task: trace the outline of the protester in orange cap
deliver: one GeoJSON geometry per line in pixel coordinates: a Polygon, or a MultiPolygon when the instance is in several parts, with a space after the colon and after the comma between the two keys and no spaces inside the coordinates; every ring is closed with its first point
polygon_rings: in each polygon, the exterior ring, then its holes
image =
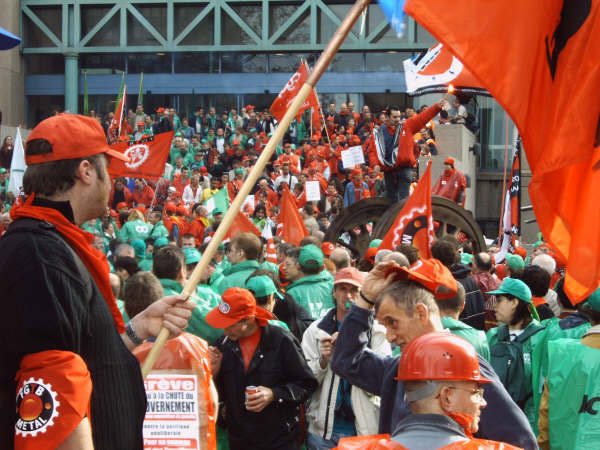
{"type": "MultiPolygon", "coordinates": [[[[403,349],[414,339],[427,333],[444,331],[436,299],[453,298],[457,293],[457,283],[449,270],[437,260],[419,260],[409,269],[403,268],[394,263],[380,263],[370,272],[362,286],[358,299],[350,309],[338,336],[332,362],[334,372],[348,379],[352,384],[381,397],[379,433],[392,433],[400,422],[410,414],[405,397],[405,383],[396,379],[399,357],[382,358],[370,351],[365,335],[374,317],[372,310],[375,306],[376,319],[386,327],[386,336],[389,341],[403,349]]],[[[482,411],[478,436],[488,439],[500,440],[525,448],[536,448],[535,438],[524,414],[513,401],[487,361],[479,357],[480,370],[483,377],[492,381],[484,386],[484,397],[489,406],[482,411]]]]}
{"type": "MultiPolygon", "coordinates": [[[[478,430],[482,410],[487,404],[484,398],[484,386],[492,381],[481,375],[478,357],[472,346],[462,338],[445,333],[428,333],[414,339],[404,348],[397,371],[397,380],[404,382],[406,400],[412,413],[398,424],[392,436],[393,441],[410,450],[450,449],[503,449],[510,450],[519,448],[501,442],[479,439],[472,437],[478,430]]],[[[343,441],[337,450],[345,450],[343,441]]]]}
{"type": "Polygon", "coordinates": [[[229,288],[223,292],[221,304],[208,313],[206,320],[212,327],[224,329],[224,336],[210,349],[213,374],[226,413],[222,420],[226,423],[230,450],[244,450],[299,449],[299,407],[313,392],[317,383],[303,356],[296,340],[290,332],[277,325],[271,325],[267,322],[273,317],[271,313],[257,306],[255,299],[250,291],[240,288],[229,288]]]}
{"type": "Polygon", "coordinates": [[[11,208],[12,223],[0,242],[0,290],[3,296],[3,313],[6,319],[0,330],[3,354],[0,369],[0,396],[3,400],[0,410],[0,440],[2,448],[27,449],[71,448],[84,449],[126,449],[141,450],[143,446],[142,428],[146,407],[146,397],[139,364],[130,351],[149,337],[157,335],[163,325],[175,336],[185,329],[195,303],[176,296],[162,298],[138,314],[125,327],[110,285],[107,261],[103,254],[91,246],[92,236],[78,227],[83,223],[105,213],[110,191],[110,179],[107,169],[107,156],[128,160],[123,155],[107,146],[105,133],[96,119],[73,114],[60,114],[44,120],[32,130],[25,146],[26,169],[23,180],[26,202],[11,208]]]}
{"type": "Polygon", "coordinates": [[[335,246],[333,243],[326,241],[324,241],[321,246],[321,249],[325,257],[329,257],[335,248],[335,246]]]}
{"type": "Polygon", "coordinates": [[[455,169],[455,160],[451,157],[447,157],[444,163],[444,170],[436,182],[432,190],[432,194],[441,196],[449,199],[464,207],[466,196],[466,190],[467,184],[466,179],[463,173],[455,169]]]}
{"type": "Polygon", "coordinates": [[[363,181],[362,176],[362,169],[358,167],[351,170],[351,182],[347,184],[344,194],[344,207],[347,207],[361,200],[366,198],[370,198],[370,191],[367,183],[363,181]]]}

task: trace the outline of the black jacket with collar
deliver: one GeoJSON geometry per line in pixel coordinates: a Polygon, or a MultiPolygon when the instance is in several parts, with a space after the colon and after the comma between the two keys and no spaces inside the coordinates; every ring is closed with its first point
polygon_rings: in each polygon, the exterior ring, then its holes
{"type": "Polygon", "coordinates": [[[299,406],[310,396],[317,386],[317,382],[306,362],[298,342],[287,330],[275,325],[267,325],[262,330],[262,336],[247,371],[244,370],[242,354],[238,343],[230,340],[223,342],[225,338],[220,338],[216,345],[223,354],[221,368],[215,380],[223,406],[220,411],[227,427],[231,450],[284,448],[285,444],[297,441],[299,430],[299,406]],[[247,386],[268,386],[274,393],[274,401],[258,414],[245,409],[245,390],[247,386]]]}

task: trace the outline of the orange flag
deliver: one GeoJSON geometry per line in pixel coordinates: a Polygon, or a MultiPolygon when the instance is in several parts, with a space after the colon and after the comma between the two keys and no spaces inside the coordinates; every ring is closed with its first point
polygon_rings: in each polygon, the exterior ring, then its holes
{"type": "Polygon", "coordinates": [[[446,0],[408,0],[404,9],[454,53],[509,114],[518,127],[532,172],[532,178],[529,188],[530,196],[539,225],[545,239],[556,250],[558,257],[568,262],[565,288],[572,301],[582,301],[598,287],[600,280],[600,211],[597,200],[600,184],[599,156],[600,136],[600,0],[577,1],[545,0],[541,9],[539,0],[523,0],[511,3],[509,9],[503,0],[476,2],[469,0],[455,0],[450,9],[446,0]]]}
{"type": "Polygon", "coordinates": [[[110,146],[130,157],[130,161],[126,162],[111,158],[108,170],[112,177],[138,177],[148,179],[158,179],[163,175],[165,168],[165,164],[169,155],[170,148],[174,132],[167,132],[158,134],[154,136],[144,139],[138,142],[120,142],[110,146]]]}
{"type": "Polygon", "coordinates": [[[226,234],[225,239],[230,239],[238,234],[247,232],[255,234],[257,237],[261,237],[261,233],[258,229],[246,215],[239,211],[236,218],[232,223],[226,234]]]}
{"type": "MultiPolygon", "coordinates": [[[[307,80],[309,71],[306,63],[302,62],[297,70],[280,92],[270,108],[271,114],[279,121],[281,121],[287,110],[296,96],[300,89],[307,80]]],[[[303,112],[311,108],[319,108],[319,103],[313,88],[311,92],[298,111],[297,116],[297,120],[300,121],[303,112]]]]}
{"type": "Polygon", "coordinates": [[[287,187],[285,187],[282,194],[281,203],[280,202],[281,208],[279,216],[279,223],[277,227],[276,235],[282,238],[286,242],[293,245],[298,246],[303,238],[310,235],[298,210],[293,196],[287,187]]]}
{"type": "Polygon", "coordinates": [[[430,248],[434,238],[434,233],[431,200],[431,163],[430,161],[422,177],[419,181],[412,194],[406,201],[403,207],[389,230],[379,246],[379,249],[388,249],[393,250],[398,246],[402,244],[411,244],[418,248],[421,259],[427,259],[431,258],[431,253],[430,248]]]}

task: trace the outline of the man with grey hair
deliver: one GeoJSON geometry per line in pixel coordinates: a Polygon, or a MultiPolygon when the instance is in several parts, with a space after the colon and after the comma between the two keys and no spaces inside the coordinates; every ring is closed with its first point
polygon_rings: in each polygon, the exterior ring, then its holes
{"type": "Polygon", "coordinates": [[[329,259],[333,262],[336,267],[337,272],[338,271],[351,265],[351,258],[349,252],[345,248],[337,247],[330,253],[329,259]]]}
{"type": "MultiPolygon", "coordinates": [[[[551,279],[555,275],[556,267],[556,260],[550,255],[545,253],[541,253],[533,257],[530,265],[538,266],[545,270],[550,275],[551,279]]],[[[556,291],[553,290],[553,285],[550,285],[550,288],[544,298],[546,302],[550,307],[556,317],[561,317],[562,309],[558,301],[558,297],[556,291]]]]}
{"type": "MultiPolygon", "coordinates": [[[[399,266],[408,268],[410,265],[408,258],[404,254],[400,252],[395,251],[389,253],[383,257],[381,262],[396,262],[399,266]]],[[[377,256],[379,255],[379,251],[375,259],[377,265],[377,256]]]]}
{"type": "Polygon", "coordinates": [[[392,251],[388,249],[381,249],[383,250],[378,250],[375,256],[374,261],[375,265],[376,265],[381,262],[383,262],[384,258],[388,255],[392,253],[392,251]]]}

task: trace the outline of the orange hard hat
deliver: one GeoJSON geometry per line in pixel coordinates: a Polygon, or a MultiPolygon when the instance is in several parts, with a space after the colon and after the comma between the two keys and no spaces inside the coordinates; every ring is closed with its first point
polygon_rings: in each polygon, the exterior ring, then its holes
{"type": "Polygon", "coordinates": [[[464,381],[474,381],[480,383],[489,383],[490,381],[481,375],[477,353],[472,345],[463,338],[445,332],[435,332],[423,335],[414,339],[404,348],[398,368],[397,379],[405,381],[449,380],[464,381]]]}

